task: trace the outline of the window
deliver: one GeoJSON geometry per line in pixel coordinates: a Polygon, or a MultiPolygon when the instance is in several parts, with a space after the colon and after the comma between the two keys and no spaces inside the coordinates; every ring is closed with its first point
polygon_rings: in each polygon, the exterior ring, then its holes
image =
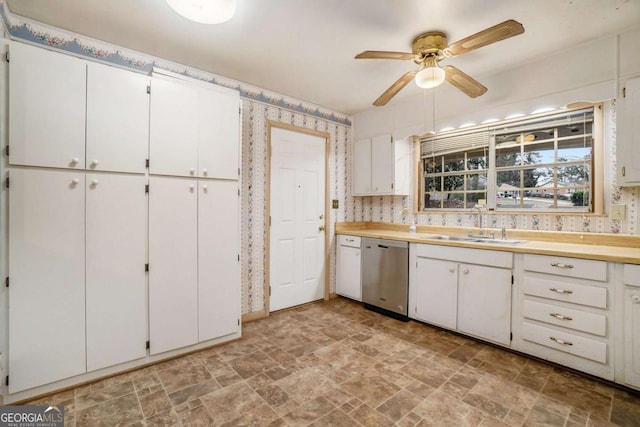
{"type": "Polygon", "coordinates": [[[469,209],[476,205],[480,199],[485,199],[488,207],[495,210],[564,211],[591,212],[593,208],[594,108],[589,108],[498,124],[489,128],[439,135],[423,140],[421,144],[421,195],[422,209],[469,209]]]}

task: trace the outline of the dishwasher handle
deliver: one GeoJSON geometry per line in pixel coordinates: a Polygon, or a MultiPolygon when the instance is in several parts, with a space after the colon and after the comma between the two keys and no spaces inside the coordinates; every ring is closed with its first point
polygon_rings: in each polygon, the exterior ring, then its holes
{"type": "Polygon", "coordinates": [[[381,248],[387,249],[390,247],[388,246],[383,245],[379,244],[378,244],[378,247],[381,248]]]}

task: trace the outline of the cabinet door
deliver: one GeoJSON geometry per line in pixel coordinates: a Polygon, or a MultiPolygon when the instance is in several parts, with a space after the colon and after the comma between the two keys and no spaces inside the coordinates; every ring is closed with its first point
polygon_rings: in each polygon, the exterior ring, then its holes
{"type": "Polygon", "coordinates": [[[84,228],[85,182],[82,174],[73,171],[28,170],[10,170],[9,209],[9,357],[10,381],[9,392],[13,393],[77,375],[85,372],[85,335],[84,228]]]}
{"type": "Polygon", "coordinates": [[[358,247],[353,247],[338,245],[336,264],[336,293],[361,302],[361,249],[358,247]]]}
{"type": "Polygon", "coordinates": [[[198,310],[199,342],[234,333],[240,330],[239,320],[241,315],[241,308],[239,258],[239,201],[237,181],[215,180],[199,181],[198,218],[198,310]]]}
{"type": "Polygon", "coordinates": [[[625,91],[625,96],[620,99],[618,117],[619,122],[618,126],[617,149],[616,149],[618,165],[618,181],[620,185],[630,185],[632,186],[640,184],[640,78],[629,79],[624,85],[625,91]]]}
{"type": "Polygon", "coordinates": [[[371,179],[372,193],[377,194],[389,194],[393,192],[393,179],[395,158],[394,157],[392,140],[389,134],[377,136],[372,138],[371,143],[371,179]]]}
{"type": "Polygon", "coordinates": [[[147,334],[145,274],[147,226],[147,200],[144,191],[145,177],[141,175],[125,175],[90,173],[87,177],[86,208],[86,312],[87,370],[92,371],[146,356],[146,338],[147,334]]]}
{"type": "Polygon", "coordinates": [[[365,195],[371,192],[371,139],[361,139],[354,142],[353,153],[353,193],[356,195],[365,195]]]}
{"type": "Polygon", "coordinates": [[[238,91],[215,89],[199,89],[200,106],[199,112],[198,157],[199,166],[198,177],[238,180],[239,176],[239,162],[240,104],[238,91]]]}
{"type": "Polygon", "coordinates": [[[198,339],[197,240],[197,183],[194,179],[166,177],[150,177],[149,206],[149,319],[150,341],[150,354],[156,354],[197,343],[198,339]]]}
{"type": "Polygon", "coordinates": [[[77,58],[14,42],[10,48],[11,60],[9,66],[9,124],[10,164],[85,169],[85,115],[86,93],[86,64],[77,58]]]}
{"type": "Polygon", "coordinates": [[[185,176],[196,177],[197,161],[198,122],[199,121],[198,104],[198,87],[174,79],[163,77],[153,77],[151,85],[150,112],[150,141],[149,145],[150,155],[150,174],[185,176]]]}
{"type": "Polygon", "coordinates": [[[624,314],[625,324],[625,338],[624,342],[625,352],[625,382],[636,387],[640,387],[640,288],[625,286],[625,310],[624,314]]]}
{"type": "Polygon", "coordinates": [[[451,329],[456,329],[457,323],[457,315],[458,281],[457,276],[458,266],[455,262],[417,257],[415,266],[412,266],[412,275],[410,285],[409,315],[413,318],[451,329]]]}
{"type": "Polygon", "coordinates": [[[150,81],[147,76],[116,68],[89,62],[87,82],[87,141],[86,148],[88,169],[99,171],[111,171],[141,173],[145,172],[145,161],[148,156],[149,126],[149,95],[146,91],[150,81]]]}
{"type": "Polygon", "coordinates": [[[510,345],[511,321],[511,270],[493,267],[461,264],[459,268],[458,328],[461,331],[475,336],[506,345],[510,345]]]}

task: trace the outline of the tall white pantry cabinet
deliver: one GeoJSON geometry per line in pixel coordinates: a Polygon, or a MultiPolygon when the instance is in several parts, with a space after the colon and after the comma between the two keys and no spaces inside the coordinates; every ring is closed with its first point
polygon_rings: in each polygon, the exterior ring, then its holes
{"type": "Polygon", "coordinates": [[[240,336],[239,209],[239,92],[167,76],[151,77],[18,43],[10,44],[9,84],[8,205],[8,379],[8,393],[20,397],[77,383],[125,369],[240,336]],[[191,96],[190,103],[177,105],[175,100],[191,96]],[[169,148],[158,135],[171,136],[169,148]],[[158,88],[163,85],[170,88],[169,94],[158,88]],[[184,168],[183,158],[192,162],[184,168]],[[190,113],[181,115],[181,107],[190,113]]]}

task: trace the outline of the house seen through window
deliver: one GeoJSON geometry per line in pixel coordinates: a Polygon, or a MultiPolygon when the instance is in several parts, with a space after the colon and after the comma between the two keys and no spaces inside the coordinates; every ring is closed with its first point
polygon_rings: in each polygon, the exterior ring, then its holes
{"type": "Polygon", "coordinates": [[[495,124],[490,127],[478,128],[464,132],[450,132],[421,140],[421,209],[471,209],[483,199],[489,209],[502,210],[560,211],[591,212],[593,208],[594,116],[594,108],[584,109],[495,124]]]}

